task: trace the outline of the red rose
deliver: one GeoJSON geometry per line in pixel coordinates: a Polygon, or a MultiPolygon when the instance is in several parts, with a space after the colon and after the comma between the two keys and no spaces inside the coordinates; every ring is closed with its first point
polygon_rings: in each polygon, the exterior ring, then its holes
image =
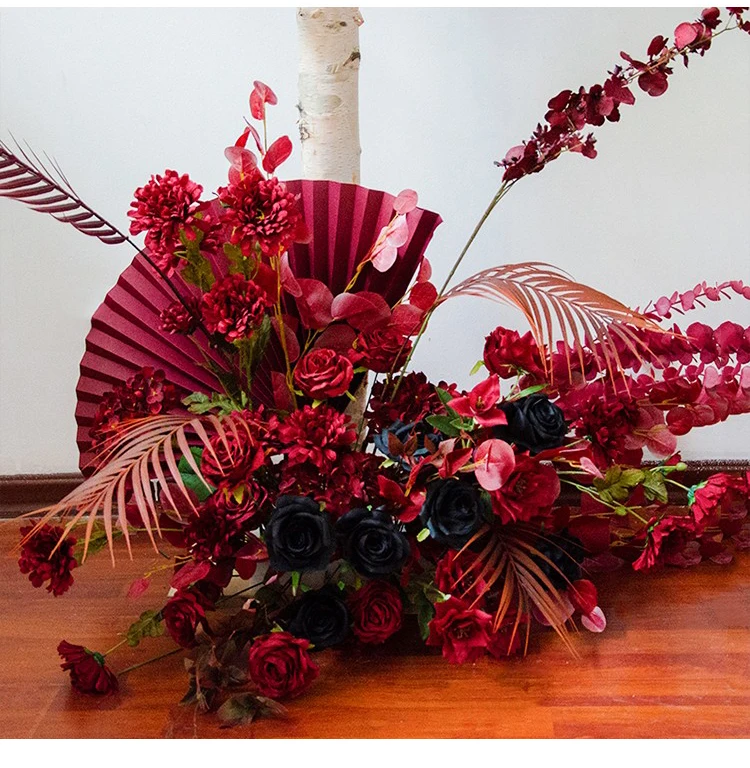
{"type": "Polygon", "coordinates": [[[103,655],[89,650],[82,646],[70,644],[66,641],[61,641],[56,650],[63,660],[61,668],[66,671],[70,671],[72,688],[84,693],[99,695],[106,695],[117,691],[119,687],[117,677],[106,665],[103,655]]]}
{"type": "Polygon", "coordinates": [[[357,591],[350,597],[349,606],[353,622],[352,631],[361,642],[371,644],[383,643],[401,628],[403,612],[403,604],[399,590],[394,586],[386,582],[373,580],[368,583],[357,591]]]}
{"type": "MultiPolygon", "coordinates": [[[[74,580],[70,572],[78,565],[74,555],[75,538],[68,535],[53,554],[53,550],[60,540],[64,532],[63,528],[45,524],[29,539],[22,546],[19,567],[22,574],[27,574],[34,587],[40,587],[48,580],[47,590],[56,596],[60,596],[72,586],[74,580]]],[[[27,526],[19,529],[23,538],[32,532],[34,526],[27,526]]]]}
{"type": "Polygon", "coordinates": [[[496,374],[505,379],[515,377],[520,369],[529,373],[541,375],[542,371],[541,359],[538,347],[531,333],[527,332],[522,338],[517,331],[499,327],[486,337],[484,352],[484,362],[489,371],[496,374]]]}
{"type": "Polygon", "coordinates": [[[500,517],[504,524],[521,521],[527,522],[535,518],[549,514],[553,504],[560,494],[560,482],[554,467],[539,462],[527,456],[521,454],[516,456],[516,468],[510,478],[499,490],[491,492],[493,513],[500,517]]]}
{"type": "Polygon", "coordinates": [[[201,461],[201,472],[208,481],[218,485],[223,482],[235,484],[247,479],[253,472],[262,466],[265,460],[265,453],[257,435],[258,429],[250,414],[246,417],[244,413],[236,412],[232,414],[232,424],[225,431],[224,435],[215,435],[210,442],[211,449],[204,448],[201,461]]]}
{"type": "Polygon", "coordinates": [[[442,655],[451,663],[473,662],[482,656],[490,643],[490,638],[492,617],[483,611],[469,607],[468,603],[451,596],[447,601],[437,603],[435,616],[429,625],[429,635],[426,644],[432,646],[442,646],[442,655]]]}
{"type": "Polygon", "coordinates": [[[343,395],[348,389],[354,375],[352,363],[345,357],[328,348],[321,348],[310,351],[296,366],[294,374],[294,382],[305,395],[316,400],[343,395]]]}
{"type": "Polygon", "coordinates": [[[200,598],[193,592],[180,590],[167,602],[162,611],[163,618],[167,632],[177,644],[185,648],[190,648],[196,645],[195,635],[197,627],[201,624],[206,626],[205,608],[200,598]]]}
{"type": "Polygon", "coordinates": [[[412,344],[410,340],[391,328],[360,332],[354,343],[354,348],[350,355],[355,364],[362,365],[375,372],[387,373],[400,369],[411,349],[412,344]]]}
{"type": "Polygon", "coordinates": [[[434,580],[437,587],[441,592],[458,596],[471,602],[485,593],[489,588],[484,578],[478,578],[481,574],[475,569],[468,571],[469,566],[477,559],[469,550],[459,551],[449,551],[437,562],[434,580]]]}
{"type": "Polygon", "coordinates": [[[255,639],[249,653],[249,674],[261,694],[276,699],[287,697],[292,698],[302,693],[319,676],[319,669],[308,653],[310,646],[308,639],[296,638],[288,632],[273,632],[255,639]]]}

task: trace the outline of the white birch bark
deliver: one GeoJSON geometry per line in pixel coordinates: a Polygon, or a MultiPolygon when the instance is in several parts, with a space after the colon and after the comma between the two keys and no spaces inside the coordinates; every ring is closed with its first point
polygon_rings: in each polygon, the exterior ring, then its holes
{"type": "Polygon", "coordinates": [[[302,151],[303,178],[320,179],[349,183],[360,183],[360,156],[358,103],[359,43],[359,26],[364,22],[357,8],[344,7],[340,8],[321,7],[317,8],[298,8],[299,72],[299,127],[302,151]]]}

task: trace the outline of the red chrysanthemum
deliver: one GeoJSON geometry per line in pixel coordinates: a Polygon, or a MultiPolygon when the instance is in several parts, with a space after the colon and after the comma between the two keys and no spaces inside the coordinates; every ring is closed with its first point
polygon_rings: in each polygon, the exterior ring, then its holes
{"type": "MultiPolygon", "coordinates": [[[[74,580],[70,572],[78,565],[74,555],[75,537],[67,536],[54,553],[52,553],[65,530],[60,527],[55,527],[45,524],[29,539],[23,543],[19,560],[19,567],[22,574],[28,574],[32,585],[38,588],[49,582],[46,589],[57,597],[63,594],[72,586],[74,580]]],[[[27,537],[35,526],[25,526],[20,529],[21,537],[27,537]]]]}
{"type": "Polygon", "coordinates": [[[200,185],[190,180],[187,174],[179,175],[175,170],[166,170],[163,176],[159,175],[153,176],[146,185],[137,189],[128,215],[132,220],[130,228],[131,235],[146,231],[146,245],[151,254],[155,257],[160,267],[171,271],[178,263],[173,254],[181,245],[179,237],[180,232],[194,222],[194,215],[199,206],[198,201],[203,190],[200,185]]]}
{"type": "Polygon", "coordinates": [[[724,506],[740,504],[745,505],[750,501],[750,490],[743,478],[722,473],[717,473],[709,477],[706,481],[691,489],[689,496],[690,505],[696,524],[705,528],[706,525],[715,525],[724,506]]]}
{"type": "Polygon", "coordinates": [[[506,483],[498,490],[491,492],[493,512],[499,517],[504,524],[522,521],[526,522],[549,514],[553,504],[560,493],[560,482],[556,471],[551,465],[542,463],[526,455],[522,454],[517,456],[515,470],[506,483]]]}
{"type": "Polygon", "coordinates": [[[231,242],[239,246],[245,256],[251,256],[257,244],[263,254],[276,256],[286,251],[292,243],[300,240],[303,234],[304,224],[297,202],[296,196],[287,190],[286,185],[275,178],[264,179],[260,172],[246,174],[238,181],[218,190],[220,202],[226,206],[223,217],[224,221],[231,229],[231,242]]]}
{"type": "Polygon", "coordinates": [[[65,671],[70,671],[72,687],[82,693],[98,695],[106,695],[116,692],[119,687],[117,677],[106,665],[103,655],[79,645],[71,644],[63,640],[58,646],[57,650],[63,661],[61,668],[65,671]]]}
{"type": "Polygon", "coordinates": [[[441,647],[443,656],[451,663],[459,663],[472,662],[483,656],[490,643],[492,616],[476,608],[470,608],[468,603],[451,596],[448,600],[435,604],[435,616],[429,624],[429,635],[426,645],[441,647]]]}
{"type": "Polygon", "coordinates": [[[166,381],[164,371],[145,367],[115,389],[104,394],[94,417],[90,431],[93,446],[101,444],[122,421],[154,415],[168,411],[179,403],[179,395],[174,385],[166,381]]]}
{"type": "Polygon", "coordinates": [[[171,304],[160,313],[160,317],[162,324],[162,329],[171,334],[177,334],[188,335],[193,333],[198,326],[200,307],[199,302],[193,299],[186,300],[187,308],[183,302],[177,301],[171,304]]]}
{"type": "Polygon", "coordinates": [[[281,423],[277,426],[276,435],[289,464],[293,465],[308,462],[322,471],[328,470],[335,461],[339,450],[349,447],[356,439],[356,432],[349,417],[326,405],[321,405],[316,408],[308,406],[293,412],[281,423]]]}
{"type": "Polygon", "coordinates": [[[218,494],[213,494],[189,520],[184,530],[187,550],[196,561],[210,561],[215,563],[222,559],[234,556],[246,544],[246,535],[253,528],[254,509],[235,516],[228,516],[223,508],[218,494]]]}
{"type": "Polygon", "coordinates": [[[259,285],[240,274],[231,274],[221,280],[216,281],[210,290],[204,294],[201,303],[201,312],[204,323],[208,332],[221,334],[229,343],[239,339],[251,337],[255,329],[260,325],[269,302],[267,295],[259,285]]]}

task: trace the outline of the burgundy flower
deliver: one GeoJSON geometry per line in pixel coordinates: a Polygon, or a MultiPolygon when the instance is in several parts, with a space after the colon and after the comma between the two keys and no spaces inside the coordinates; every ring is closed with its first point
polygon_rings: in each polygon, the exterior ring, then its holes
{"type": "Polygon", "coordinates": [[[319,348],[311,351],[303,357],[296,367],[294,373],[294,382],[304,395],[317,400],[341,396],[348,390],[353,378],[353,367],[349,359],[329,348],[319,348]]]}
{"type": "Polygon", "coordinates": [[[206,479],[215,485],[224,484],[237,484],[247,479],[265,463],[265,453],[258,434],[258,427],[250,412],[233,412],[232,417],[232,426],[225,429],[225,434],[212,437],[210,443],[211,449],[204,448],[201,459],[201,472],[206,479]]]}
{"type": "Polygon", "coordinates": [[[670,515],[657,520],[655,518],[650,521],[646,534],[646,545],[641,555],[632,565],[635,570],[649,570],[680,554],[690,542],[694,540],[697,528],[694,520],[688,515],[670,515]]]}
{"type": "Polygon", "coordinates": [[[191,181],[186,174],[181,176],[173,170],[166,170],[163,176],[159,175],[153,176],[145,186],[137,189],[128,215],[132,220],[130,231],[131,235],[146,231],[146,246],[162,267],[171,272],[179,260],[174,255],[174,251],[181,248],[179,232],[194,223],[194,214],[199,206],[198,201],[203,190],[201,186],[191,181]]]}
{"type": "Polygon", "coordinates": [[[273,632],[256,639],[249,652],[249,675],[261,694],[275,699],[292,698],[304,692],[319,675],[319,668],[312,659],[308,651],[310,644],[308,640],[301,638],[296,638],[287,632],[273,632]]]}
{"type": "Polygon", "coordinates": [[[429,625],[430,634],[425,644],[432,646],[441,646],[443,656],[451,663],[462,663],[475,661],[483,655],[490,642],[492,616],[476,608],[470,608],[468,603],[452,596],[447,601],[437,603],[435,607],[436,613],[429,625]]]}
{"type": "Polygon", "coordinates": [[[178,301],[171,304],[160,313],[160,318],[162,322],[162,329],[171,334],[175,334],[190,335],[197,329],[200,309],[199,304],[195,299],[189,299],[185,302],[188,304],[189,310],[182,302],[178,301]]]}
{"type": "Polygon", "coordinates": [[[82,646],[71,644],[63,640],[58,646],[57,650],[63,661],[61,668],[65,671],[70,671],[72,687],[80,692],[97,695],[106,695],[116,692],[119,688],[117,676],[106,666],[104,655],[92,651],[82,646]]]}
{"type": "Polygon", "coordinates": [[[174,596],[170,598],[162,610],[163,618],[167,632],[178,645],[185,648],[190,648],[196,645],[195,633],[199,625],[207,626],[206,621],[205,608],[202,598],[193,592],[185,590],[179,590],[174,596]]]}
{"type": "Polygon", "coordinates": [[[221,506],[220,495],[215,493],[207,500],[189,520],[184,530],[187,550],[196,561],[210,561],[215,563],[222,559],[234,556],[245,544],[245,536],[253,527],[254,510],[239,516],[229,517],[221,506]]]}
{"type": "Polygon", "coordinates": [[[348,601],[353,623],[352,632],[362,643],[375,644],[383,643],[402,627],[403,603],[399,590],[394,586],[386,582],[377,580],[369,582],[353,594],[348,601]]]}
{"type": "Polygon", "coordinates": [[[174,385],[166,381],[164,371],[148,367],[144,367],[128,380],[111,391],[105,392],[94,416],[90,432],[93,446],[97,446],[106,440],[121,422],[165,412],[179,404],[179,394],[174,385]]]}
{"type": "Polygon", "coordinates": [[[453,409],[461,416],[474,419],[479,425],[489,427],[507,424],[507,418],[504,412],[497,407],[500,396],[500,389],[499,378],[493,373],[484,381],[479,383],[466,395],[456,397],[448,402],[448,406],[453,409]]]}
{"type": "Polygon", "coordinates": [[[248,480],[233,486],[227,482],[220,484],[214,496],[214,502],[218,510],[231,520],[241,519],[245,528],[260,523],[266,512],[270,511],[268,491],[256,481],[248,480]]]}
{"type": "Polygon", "coordinates": [[[542,463],[522,454],[516,456],[516,468],[510,478],[499,490],[491,492],[492,508],[504,524],[521,521],[527,522],[531,520],[548,514],[560,493],[560,483],[557,473],[551,465],[542,463]]]}
{"type": "Polygon", "coordinates": [[[722,473],[718,473],[711,476],[704,482],[692,488],[689,493],[688,498],[695,522],[699,526],[716,525],[723,507],[733,505],[739,499],[741,505],[750,501],[750,491],[742,478],[722,473]]]}
{"type": "MultiPolygon", "coordinates": [[[[19,567],[22,574],[27,574],[34,587],[38,588],[48,581],[47,590],[57,597],[63,594],[72,586],[74,580],[70,572],[78,565],[73,553],[76,542],[74,537],[68,536],[53,554],[54,549],[64,532],[63,528],[45,524],[29,539],[23,543],[19,560],[19,567]]],[[[21,537],[27,537],[35,527],[31,525],[20,529],[21,537]]]]}
{"type": "Polygon", "coordinates": [[[326,405],[321,405],[316,408],[308,406],[293,412],[277,427],[276,434],[290,465],[309,462],[323,472],[327,470],[336,459],[339,450],[350,446],[356,439],[356,434],[349,417],[326,405]]]}
{"type": "Polygon", "coordinates": [[[411,340],[391,328],[384,328],[367,331],[360,331],[354,343],[354,347],[350,354],[352,361],[357,365],[361,365],[375,372],[387,373],[399,370],[402,366],[412,347],[411,340]]]}
{"type": "MultiPolygon", "coordinates": [[[[368,420],[374,430],[380,431],[398,421],[407,424],[421,421],[427,414],[439,412],[441,405],[435,386],[429,383],[425,375],[421,372],[408,374],[402,378],[397,394],[392,396],[392,386],[386,390],[386,383],[378,382],[373,386],[368,414],[368,420]]],[[[455,385],[444,385],[440,387],[455,393],[455,385]]]]}
{"type": "Polygon", "coordinates": [[[486,337],[484,351],[484,363],[489,371],[496,374],[505,379],[515,377],[519,370],[536,375],[542,376],[541,359],[538,347],[530,331],[520,337],[517,331],[498,327],[486,337]]]}
{"type": "Polygon", "coordinates": [[[449,551],[437,563],[434,580],[437,587],[443,593],[457,596],[471,603],[478,597],[484,594],[488,589],[486,582],[480,575],[480,571],[475,568],[469,570],[476,559],[468,549],[461,552],[449,551]]]}
{"type": "Polygon", "coordinates": [[[286,251],[291,244],[304,239],[304,223],[295,196],[275,177],[264,179],[259,172],[246,174],[238,181],[218,190],[220,202],[226,207],[223,221],[232,228],[231,242],[240,246],[245,256],[251,256],[256,243],[264,254],[277,256],[286,251]]]}
{"type": "Polygon", "coordinates": [[[235,273],[215,282],[211,289],[203,295],[201,306],[202,317],[207,330],[212,333],[219,333],[228,342],[251,337],[256,328],[260,325],[269,303],[267,295],[259,285],[240,274],[235,273]]]}

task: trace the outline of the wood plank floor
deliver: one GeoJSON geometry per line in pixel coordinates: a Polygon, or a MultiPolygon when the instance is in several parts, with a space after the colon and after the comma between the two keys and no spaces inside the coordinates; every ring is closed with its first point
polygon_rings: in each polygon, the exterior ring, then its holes
{"type": "MultiPolygon", "coordinates": [[[[59,599],[32,587],[17,570],[16,559],[10,552],[17,540],[17,526],[13,522],[0,526],[0,708],[0,737],[513,737],[750,737],[750,555],[724,568],[709,563],[687,571],[668,570],[652,576],[624,573],[599,578],[601,602],[610,623],[604,635],[583,633],[575,640],[581,659],[570,658],[551,633],[539,638],[527,659],[499,662],[484,660],[469,666],[451,666],[421,646],[406,628],[398,645],[365,652],[326,651],[318,656],[322,676],[308,694],[290,703],[288,721],[264,720],[243,728],[221,731],[213,718],[176,706],[187,685],[179,654],[128,674],[117,697],[97,700],[74,693],[60,668],[55,649],[60,638],[104,651],[117,641],[116,634],[153,603],[157,590],[133,602],[125,597],[127,587],[153,560],[153,553],[142,545],[131,563],[123,552],[114,571],[105,553],[78,569],[73,590],[59,599]]],[[[170,640],[160,637],[112,656],[112,667],[120,669],[170,648],[170,640]]]]}

